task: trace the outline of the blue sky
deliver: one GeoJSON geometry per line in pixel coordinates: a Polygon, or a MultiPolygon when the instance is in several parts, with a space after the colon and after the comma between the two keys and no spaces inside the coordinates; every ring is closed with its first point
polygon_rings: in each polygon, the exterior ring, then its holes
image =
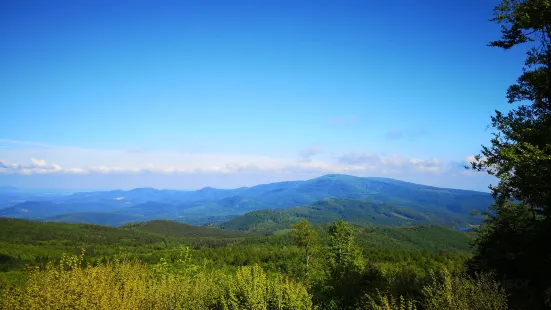
{"type": "Polygon", "coordinates": [[[29,187],[128,188],[143,186],[165,188],[235,187],[282,180],[306,179],[329,173],[345,173],[363,176],[386,176],[429,185],[484,190],[493,178],[458,169],[491,138],[486,128],[493,110],[509,110],[504,91],[522,71],[523,50],[505,52],[486,45],[499,36],[499,26],[488,22],[498,1],[395,1],[1,1],[0,6],[0,95],[2,128],[0,132],[0,184],[29,187]]]}

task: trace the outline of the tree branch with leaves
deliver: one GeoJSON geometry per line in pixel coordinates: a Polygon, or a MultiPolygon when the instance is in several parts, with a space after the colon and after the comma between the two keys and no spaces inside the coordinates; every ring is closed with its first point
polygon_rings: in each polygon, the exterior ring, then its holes
{"type": "Polygon", "coordinates": [[[551,234],[551,29],[551,0],[504,0],[494,9],[494,17],[490,20],[501,25],[501,39],[490,42],[489,46],[496,47],[507,50],[521,46],[528,47],[522,73],[513,85],[509,86],[506,93],[507,101],[517,106],[506,113],[498,111],[491,118],[491,126],[494,130],[489,146],[482,146],[482,151],[471,164],[471,168],[478,171],[484,171],[499,178],[499,184],[490,186],[492,194],[496,199],[495,204],[491,206],[483,226],[479,232],[473,264],[476,268],[495,271],[506,279],[524,279],[530,281],[533,292],[511,289],[511,300],[516,307],[529,305],[534,309],[541,307],[544,302],[546,289],[551,287],[551,251],[547,245],[551,234]]]}

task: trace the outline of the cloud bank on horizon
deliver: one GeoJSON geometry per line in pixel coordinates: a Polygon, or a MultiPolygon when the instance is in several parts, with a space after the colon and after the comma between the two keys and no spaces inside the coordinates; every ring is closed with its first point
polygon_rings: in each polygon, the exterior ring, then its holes
{"type": "Polygon", "coordinates": [[[65,180],[65,186],[83,188],[91,188],[98,187],[97,180],[102,180],[99,187],[111,185],[116,188],[146,187],[173,188],[198,188],[206,186],[214,186],[228,188],[255,185],[261,183],[312,178],[327,174],[346,174],[358,176],[373,176],[390,177],[428,185],[454,187],[478,190],[485,190],[489,181],[483,174],[465,170],[464,166],[473,160],[472,156],[457,161],[447,162],[437,158],[418,159],[405,157],[400,155],[385,155],[369,152],[349,152],[334,156],[316,157],[325,152],[321,146],[315,146],[301,150],[296,157],[281,157],[235,154],[195,153],[172,151],[150,150],[135,151],[127,150],[111,150],[48,145],[48,144],[0,139],[0,180],[15,180],[19,185],[34,187],[45,180],[50,180],[41,187],[56,187],[60,180],[65,180]],[[124,184],[112,183],[116,180],[125,180],[124,184]]]}

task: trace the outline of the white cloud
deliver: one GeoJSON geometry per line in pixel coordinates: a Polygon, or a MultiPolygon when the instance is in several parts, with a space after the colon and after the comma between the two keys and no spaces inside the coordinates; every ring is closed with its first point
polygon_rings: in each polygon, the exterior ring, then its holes
{"type": "Polygon", "coordinates": [[[343,155],[339,159],[340,162],[345,164],[364,165],[368,165],[371,167],[380,167],[384,173],[395,173],[416,171],[421,172],[439,173],[445,171],[449,168],[451,168],[451,163],[445,163],[437,158],[432,158],[424,160],[413,158],[408,158],[398,155],[391,155],[389,156],[379,155],[375,153],[361,153],[354,152],[343,155]]]}
{"type": "Polygon", "coordinates": [[[44,160],[37,159],[33,158],[31,158],[31,162],[36,166],[45,166],[46,164],[44,160]]]}
{"type": "Polygon", "coordinates": [[[63,169],[57,164],[48,165],[44,160],[39,159],[31,158],[31,163],[27,165],[17,163],[13,163],[9,161],[5,160],[0,160],[0,173],[16,173],[28,175],[33,174],[42,174],[63,172],[63,169]]]}
{"type": "MultiPolygon", "coordinates": [[[[209,154],[185,153],[173,151],[152,151],[130,152],[124,149],[114,150],[89,149],[70,147],[62,147],[17,141],[8,147],[0,147],[0,168],[0,174],[18,174],[22,175],[45,174],[65,174],[76,175],[95,174],[99,175],[116,174],[133,174],[150,173],[162,175],[183,174],[189,175],[204,174],[218,174],[222,175],[243,174],[298,175],[319,175],[329,173],[341,173],[357,175],[401,175],[414,173],[425,174],[442,174],[454,169],[453,163],[443,161],[437,158],[419,159],[396,155],[382,155],[371,152],[353,152],[347,153],[333,160],[329,159],[323,160],[312,157],[323,152],[323,148],[315,146],[303,150],[300,155],[303,160],[298,161],[294,158],[229,154],[209,154]],[[26,147],[16,147],[22,144],[26,147]]],[[[9,140],[0,140],[5,143],[9,140]]]]}
{"type": "Polygon", "coordinates": [[[481,157],[478,161],[474,155],[473,155],[465,157],[465,160],[469,165],[474,162],[479,163],[485,163],[487,159],[485,158],[487,157],[481,157]]]}
{"type": "Polygon", "coordinates": [[[314,147],[298,153],[312,156],[309,161],[297,160],[296,156],[286,157],[256,156],[235,154],[195,153],[186,153],[175,151],[152,151],[130,152],[122,146],[120,150],[89,149],[73,147],[63,147],[33,143],[27,144],[23,142],[10,143],[0,139],[0,182],[21,186],[42,187],[46,184],[50,186],[72,188],[127,188],[151,186],[169,188],[199,188],[203,186],[212,186],[224,188],[247,186],[270,182],[307,179],[330,173],[339,173],[360,176],[382,176],[434,186],[486,190],[488,184],[496,180],[484,174],[462,168],[473,156],[456,161],[448,161],[436,158],[413,158],[401,155],[383,155],[373,152],[349,152],[337,157],[330,155],[323,157],[312,157],[323,150],[314,147]]]}

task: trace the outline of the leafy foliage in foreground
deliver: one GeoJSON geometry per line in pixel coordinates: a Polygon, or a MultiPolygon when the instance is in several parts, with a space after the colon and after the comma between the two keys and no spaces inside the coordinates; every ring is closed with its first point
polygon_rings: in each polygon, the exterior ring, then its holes
{"type": "MultiPolygon", "coordinates": [[[[317,244],[315,239],[308,239],[313,251],[312,268],[306,272],[300,248],[292,264],[300,268],[285,272],[270,268],[266,269],[256,264],[245,266],[217,266],[205,257],[199,259],[192,256],[202,253],[184,245],[167,252],[155,263],[145,264],[129,257],[120,256],[101,261],[91,262],[83,253],[79,256],[62,256],[58,263],[50,263],[42,267],[27,267],[27,280],[2,284],[0,294],[0,309],[234,309],[375,309],[434,310],[438,309],[463,310],[466,306],[476,302],[476,309],[501,310],[506,299],[499,286],[489,277],[475,279],[466,277],[447,260],[455,258],[440,255],[432,258],[433,265],[417,265],[415,260],[399,263],[381,264],[364,256],[355,242],[355,230],[344,221],[332,224],[326,232],[329,236],[328,245],[317,244]]],[[[294,238],[297,243],[304,245],[302,238],[294,238]]]]}
{"type": "Polygon", "coordinates": [[[496,201],[490,210],[476,244],[476,253],[470,265],[473,271],[493,271],[501,278],[511,283],[508,287],[511,305],[518,308],[547,309],[551,306],[551,249],[548,245],[551,235],[551,0],[503,0],[495,8],[493,22],[501,25],[501,37],[489,44],[500,49],[523,49],[527,52],[523,70],[516,82],[507,89],[508,103],[515,103],[515,107],[506,113],[496,111],[491,118],[491,127],[495,130],[489,146],[484,146],[472,164],[472,168],[479,171],[483,170],[499,179],[499,183],[490,187],[496,201]]]}
{"type": "Polygon", "coordinates": [[[227,273],[217,270],[197,269],[181,260],[176,262],[183,265],[175,274],[162,262],[151,269],[141,263],[129,261],[115,261],[96,266],[83,267],[83,256],[64,257],[58,266],[49,265],[42,271],[38,269],[30,270],[26,284],[22,286],[12,286],[2,289],[0,303],[0,309],[160,309],[312,309],[311,297],[304,286],[279,275],[269,275],[257,266],[241,267],[234,273],[227,273]]]}

